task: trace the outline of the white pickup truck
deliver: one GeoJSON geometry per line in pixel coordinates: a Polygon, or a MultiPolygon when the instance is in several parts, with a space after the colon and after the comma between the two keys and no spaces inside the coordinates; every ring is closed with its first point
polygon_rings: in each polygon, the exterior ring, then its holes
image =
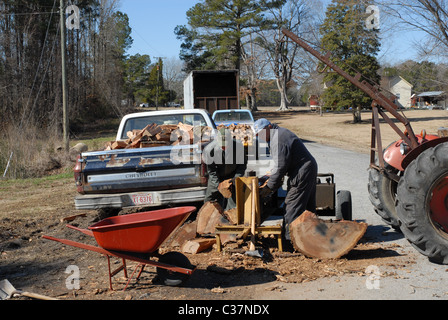
{"type": "MultiPolygon", "coordinates": [[[[120,208],[138,206],[147,207],[198,202],[203,201],[207,184],[206,167],[201,160],[201,156],[205,143],[189,144],[185,144],[146,148],[114,150],[82,153],[78,159],[74,170],[77,189],[79,195],[75,199],[76,209],[85,210],[108,208],[120,208]]],[[[199,109],[175,110],[137,113],[128,115],[123,118],[118,130],[116,140],[126,140],[128,131],[144,129],[148,124],[169,125],[181,123],[196,126],[206,126],[216,130],[215,124],[207,111],[199,109]]]]}

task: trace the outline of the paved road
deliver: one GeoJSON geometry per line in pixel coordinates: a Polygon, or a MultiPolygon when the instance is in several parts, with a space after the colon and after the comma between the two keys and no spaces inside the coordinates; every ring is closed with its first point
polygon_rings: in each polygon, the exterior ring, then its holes
{"type": "MultiPolygon", "coordinates": [[[[374,211],[369,199],[367,190],[369,155],[357,153],[314,143],[307,143],[307,146],[318,162],[320,173],[334,173],[337,190],[351,190],[353,205],[353,219],[366,222],[369,226],[366,236],[374,242],[384,242],[384,244],[399,244],[401,253],[414,257],[417,262],[397,268],[396,266],[386,267],[382,266],[379,270],[380,274],[395,273],[395,276],[378,277],[379,282],[366,276],[348,275],[341,277],[324,278],[316,281],[298,284],[282,284],[287,290],[275,294],[275,299],[351,299],[361,300],[372,299],[393,299],[448,300],[448,266],[433,264],[415,250],[402,235],[389,228],[374,211]],[[369,290],[366,280],[371,285],[369,290]]],[[[266,296],[256,297],[262,299],[272,299],[272,293],[266,292],[266,296]]]]}

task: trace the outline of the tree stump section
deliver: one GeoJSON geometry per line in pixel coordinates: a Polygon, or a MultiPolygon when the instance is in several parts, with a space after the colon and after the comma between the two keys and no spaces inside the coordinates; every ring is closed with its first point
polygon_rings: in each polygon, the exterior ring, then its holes
{"type": "Polygon", "coordinates": [[[174,234],[171,238],[171,239],[167,241],[167,245],[174,247],[179,247],[185,242],[189,240],[195,239],[197,235],[197,222],[195,221],[191,221],[193,222],[188,222],[181,226],[174,234]]]}
{"type": "Polygon", "coordinates": [[[229,221],[225,218],[223,210],[221,206],[216,202],[206,202],[201,208],[198,213],[196,221],[197,221],[197,233],[200,235],[215,234],[215,227],[219,225],[228,225],[229,221]]]}
{"type": "Polygon", "coordinates": [[[338,222],[326,221],[320,219],[313,213],[306,211],[290,225],[290,234],[292,243],[295,249],[308,257],[324,259],[337,259],[347,254],[354,248],[365,233],[367,229],[367,224],[363,223],[359,223],[352,221],[342,221],[338,222]]]}
{"type": "Polygon", "coordinates": [[[233,183],[232,179],[228,179],[230,180],[226,180],[220,183],[218,187],[218,191],[221,193],[224,198],[228,199],[232,197],[232,193],[233,183]]]}

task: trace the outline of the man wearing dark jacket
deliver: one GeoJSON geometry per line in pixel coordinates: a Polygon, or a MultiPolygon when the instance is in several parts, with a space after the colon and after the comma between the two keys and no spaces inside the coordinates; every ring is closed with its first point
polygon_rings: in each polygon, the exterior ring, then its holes
{"type": "Polygon", "coordinates": [[[284,214],[285,228],[284,233],[285,239],[290,240],[289,231],[289,225],[306,210],[316,213],[316,188],[318,167],[317,162],[300,139],[293,132],[270,123],[267,119],[260,119],[255,124],[255,134],[260,135],[263,139],[263,134],[270,147],[270,154],[276,164],[266,186],[259,192],[262,198],[267,196],[272,192],[277,191],[282,185],[284,176],[288,176],[287,193],[285,200],[285,216],[284,214]]]}
{"type": "Polygon", "coordinates": [[[233,196],[226,201],[218,190],[218,187],[221,182],[239,177],[243,177],[245,173],[247,165],[247,161],[243,144],[232,137],[230,131],[223,128],[219,132],[216,138],[208,145],[204,148],[203,155],[203,162],[207,165],[208,183],[204,202],[213,201],[217,201],[226,210],[228,210],[236,207],[236,197],[233,192],[233,196]]]}

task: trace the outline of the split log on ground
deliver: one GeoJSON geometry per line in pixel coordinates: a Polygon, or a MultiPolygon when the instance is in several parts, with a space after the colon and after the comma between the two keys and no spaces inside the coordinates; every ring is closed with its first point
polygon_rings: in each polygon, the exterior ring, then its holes
{"type": "Polygon", "coordinates": [[[186,241],[183,245],[182,248],[182,252],[186,253],[195,254],[202,252],[210,248],[216,243],[216,239],[204,238],[197,238],[199,239],[194,239],[186,241]]]}
{"type": "Polygon", "coordinates": [[[197,221],[191,221],[193,222],[188,222],[182,225],[167,242],[167,246],[175,247],[179,247],[185,242],[192,239],[195,239],[197,235],[197,221]]]}
{"type": "Polygon", "coordinates": [[[342,221],[338,222],[326,221],[320,219],[313,213],[306,211],[298,218],[291,223],[290,228],[290,236],[294,248],[302,253],[306,256],[314,258],[331,259],[337,259],[347,254],[354,248],[365,233],[367,229],[367,224],[363,223],[359,223],[352,221],[342,221]]]}
{"type": "Polygon", "coordinates": [[[228,179],[228,180],[223,181],[219,184],[218,189],[218,190],[222,195],[224,198],[228,199],[232,197],[232,191],[233,181],[232,179],[228,179]]]}
{"type": "Polygon", "coordinates": [[[211,201],[205,203],[198,212],[196,222],[197,220],[197,233],[201,235],[208,234],[215,234],[215,227],[219,225],[228,225],[229,221],[224,217],[222,207],[215,201],[211,201]]]}

